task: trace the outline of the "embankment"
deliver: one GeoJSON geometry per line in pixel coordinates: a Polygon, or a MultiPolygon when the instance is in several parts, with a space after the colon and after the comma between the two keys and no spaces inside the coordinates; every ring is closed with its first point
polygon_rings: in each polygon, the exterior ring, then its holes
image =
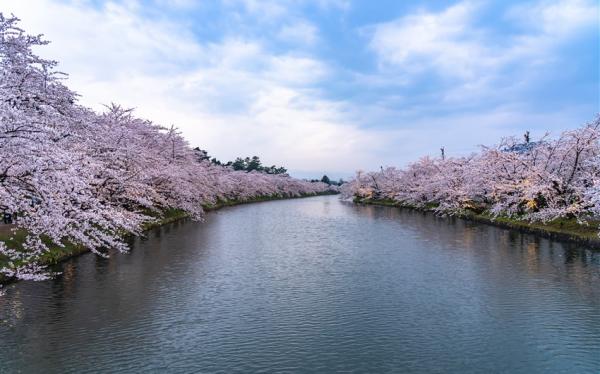
{"type": "MultiPolygon", "coordinates": [[[[579,244],[596,250],[600,250],[600,238],[598,234],[600,222],[596,221],[591,221],[586,224],[581,224],[575,219],[558,219],[548,222],[535,222],[507,217],[495,217],[488,213],[477,213],[469,211],[468,211],[453,216],[467,220],[482,223],[535,235],[559,241],[569,242],[579,244]]],[[[416,207],[402,204],[398,202],[389,200],[355,199],[354,202],[360,204],[387,206],[429,212],[436,215],[434,207],[416,207]]]]}
{"type": "MultiPolygon", "coordinates": [[[[67,243],[62,247],[58,246],[52,246],[49,251],[42,255],[40,263],[46,266],[52,266],[78,255],[91,251],[84,246],[67,243]]],[[[329,191],[323,193],[302,195],[300,196],[262,196],[250,199],[242,200],[220,200],[213,204],[208,204],[203,206],[205,211],[213,211],[224,207],[268,201],[277,200],[312,197],[323,195],[330,195],[338,193],[329,191]]],[[[147,231],[164,225],[188,218],[188,214],[185,211],[175,209],[164,212],[157,220],[146,223],[143,227],[143,231],[147,231]]],[[[4,230],[0,232],[0,241],[6,242],[11,248],[18,248],[24,241],[27,233],[21,230],[14,233],[4,230]]],[[[13,282],[15,279],[6,277],[0,274],[0,285],[13,282]]],[[[0,269],[6,264],[5,260],[0,256],[0,269]]]]}

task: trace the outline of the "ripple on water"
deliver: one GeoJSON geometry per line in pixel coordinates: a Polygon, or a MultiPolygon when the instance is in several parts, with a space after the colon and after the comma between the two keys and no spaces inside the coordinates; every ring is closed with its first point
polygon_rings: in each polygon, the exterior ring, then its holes
{"type": "Polygon", "coordinates": [[[599,373],[600,369],[600,259],[599,253],[492,227],[391,208],[356,206],[339,202],[334,196],[240,206],[209,214],[206,223],[179,223],[153,231],[146,240],[137,239],[129,255],[116,255],[106,261],[87,254],[65,264],[62,278],[42,283],[22,283],[8,287],[8,294],[0,300],[0,372],[80,373],[85,372],[395,372],[462,373],[501,372],[520,373],[599,373]]]}

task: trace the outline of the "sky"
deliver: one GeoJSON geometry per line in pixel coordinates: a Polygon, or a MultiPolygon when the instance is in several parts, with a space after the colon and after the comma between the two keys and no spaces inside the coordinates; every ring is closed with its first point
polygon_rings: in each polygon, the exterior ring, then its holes
{"type": "Polygon", "coordinates": [[[98,110],[113,102],[135,109],[138,115],[166,126],[177,125],[192,146],[199,146],[220,160],[231,160],[238,156],[259,155],[265,164],[284,165],[297,177],[316,177],[326,173],[333,178],[348,177],[358,170],[372,170],[384,166],[402,166],[424,155],[438,155],[443,145],[447,156],[462,156],[477,150],[479,145],[497,143],[501,137],[531,132],[534,137],[576,128],[594,119],[600,110],[600,8],[596,0],[471,1],[329,0],[131,0],[127,1],[65,0],[0,0],[0,12],[17,16],[26,32],[44,35],[51,43],[35,52],[59,62],[59,70],[69,74],[67,85],[81,95],[79,103],[98,110]]]}

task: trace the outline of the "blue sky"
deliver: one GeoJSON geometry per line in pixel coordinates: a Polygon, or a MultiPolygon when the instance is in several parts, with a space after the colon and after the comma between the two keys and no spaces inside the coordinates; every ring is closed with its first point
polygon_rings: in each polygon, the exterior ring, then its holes
{"type": "Polygon", "coordinates": [[[574,128],[592,119],[600,111],[599,8],[595,0],[477,1],[257,0],[225,0],[219,1],[159,0],[112,2],[94,1],[0,0],[0,11],[21,17],[23,27],[33,33],[44,33],[52,43],[39,53],[60,61],[60,69],[70,74],[70,86],[82,95],[81,103],[101,110],[101,105],[113,102],[136,108],[139,114],[165,125],[176,124],[193,146],[201,146],[220,159],[227,160],[240,155],[260,155],[265,163],[286,165],[295,176],[315,176],[326,172],[335,177],[351,175],[356,169],[375,169],[382,165],[403,165],[423,155],[435,155],[443,145],[449,155],[461,155],[476,150],[478,144],[494,144],[501,136],[518,135],[529,129],[535,136],[574,128]]]}

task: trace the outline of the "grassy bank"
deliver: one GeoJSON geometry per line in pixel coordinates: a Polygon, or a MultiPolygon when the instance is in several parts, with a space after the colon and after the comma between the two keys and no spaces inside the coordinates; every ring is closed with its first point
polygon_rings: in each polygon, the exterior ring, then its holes
{"type": "MultiPolygon", "coordinates": [[[[578,223],[576,219],[568,219],[564,218],[558,219],[548,222],[533,222],[510,217],[494,217],[487,212],[477,213],[470,211],[466,211],[456,215],[457,217],[472,221],[496,226],[536,235],[556,240],[577,243],[600,251],[600,237],[598,237],[598,229],[600,221],[590,221],[588,225],[578,223]]],[[[424,211],[434,212],[435,206],[418,207],[407,205],[391,200],[355,199],[355,203],[373,205],[387,206],[424,211]]]]}
{"type": "MultiPolygon", "coordinates": [[[[89,249],[81,245],[76,245],[66,242],[63,247],[54,245],[50,247],[50,250],[41,256],[40,261],[43,265],[51,266],[78,255],[89,252],[89,249]]],[[[332,192],[327,192],[314,195],[310,194],[296,197],[268,196],[263,196],[245,200],[220,200],[213,204],[202,205],[205,211],[213,211],[225,207],[267,201],[309,197],[336,194],[332,192]]],[[[187,218],[188,214],[184,211],[176,209],[171,209],[161,213],[159,217],[154,221],[143,224],[142,230],[146,231],[187,218]]],[[[11,248],[20,248],[25,240],[26,234],[25,230],[19,230],[14,233],[4,230],[0,232],[0,240],[5,242],[11,248]]],[[[6,284],[11,282],[15,279],[9,279],[0,274],[0,284],[6,284]]],[[[0,267],[6,266],[7,261],[6,257],[0,256],[0,267]]]]}

